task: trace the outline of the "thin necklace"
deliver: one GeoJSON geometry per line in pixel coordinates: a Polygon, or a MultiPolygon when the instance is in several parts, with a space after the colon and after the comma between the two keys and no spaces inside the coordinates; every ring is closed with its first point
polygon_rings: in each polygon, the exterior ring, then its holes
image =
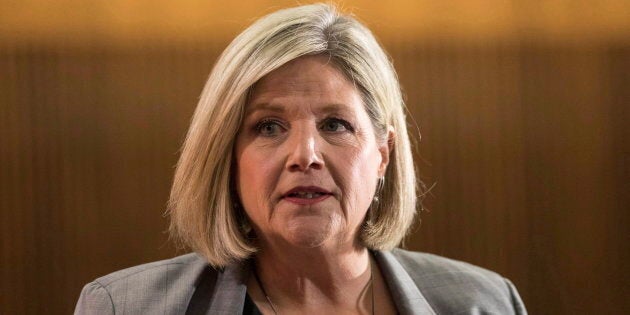
{"type": "MultiPolygon", "coordinates": [[[[266,291],[260,279],[256,270],[255,264],[253,267],[253,271],[256,282],[265,297],[267,302],[273,311],[275,315],[278,315],[278,312],[274,304],[269,296],[266,291]]],[[[375,314],[374,310],[375,306],[374,296],[373,275],[373,269],[372,265],[371,260],[369,260],[370,270],[370,278],[368,282],[368,285],[371,292],[371,314],[373,315],[375,314]]]]}
{"type": "Polygon", "coordinates": [[[265,297],[268,303],[272,309],[275,315],[278,315],[278,312],[275,306],[271,300],[269,296],[266,292],[265,288],[263,287],[262,283],[259,278],[256,270],[256,266],[254,264],[253,269],[255,279],[258,285],[265,297]]]}

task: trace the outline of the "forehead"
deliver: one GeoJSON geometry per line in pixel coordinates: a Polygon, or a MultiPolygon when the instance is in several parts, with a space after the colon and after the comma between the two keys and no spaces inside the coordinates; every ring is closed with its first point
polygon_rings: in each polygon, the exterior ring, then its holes
{"type": "Polygon", "coordinates": [[[351,81],[325,56],[305,56],[296,59],[271,72],[255,84],[250,95],[246,110],[248,113],[259,110],[284,110],[293,108],[297,109],[307,107],[322,110],[355,110],[363,105],[361,95],[351,81]]]}

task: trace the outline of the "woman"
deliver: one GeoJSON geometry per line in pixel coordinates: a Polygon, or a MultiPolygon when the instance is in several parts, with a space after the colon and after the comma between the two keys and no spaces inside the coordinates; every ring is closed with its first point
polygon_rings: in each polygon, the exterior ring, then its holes
{"type": "Polygon", "coordinates": [[[195,113],[175,175],[170,201],[171,233],[197,253],[118,271],[84,286],[75,313],[184,314],[399,314],[526,313],[517,293],[509,281],[492,272],[457,261],[396,249],[413,221],[416,207],[416,183],[400,90],[394,70],[370,31],[351,17],[340,15],[331,6],[318,4],[277,11],[257,21],[234,40],[219,59],[208,80],[195,113]]]}

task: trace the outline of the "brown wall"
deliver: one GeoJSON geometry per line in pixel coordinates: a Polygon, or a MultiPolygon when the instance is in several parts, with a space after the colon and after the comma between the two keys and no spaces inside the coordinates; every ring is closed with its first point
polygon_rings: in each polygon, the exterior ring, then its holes
{"type": "MultiPolygon", "coordinates": [[[[410,236],[407,247],[467,261],[495,270],[514,281],[532,314],[628,313],[628,215],[629,167],[626,162],[630,147],[628,129],[630,46],[629,40],[554,41],[524,37],[507,40],[462,41],[421,37],[401,38],[391,36],[382,38],[394,61],[407,97],[411,123],[416,120],[423,135],[415,157],[422,179],[433,188],[427,198],[421,226],[410,236]]],[[[148,41],[125,45],[110,45],[106,42],[58,43],[3,41],[0,49],[0,314],[62,314],[71,312],[83,284],[111,271],[176,254],[166,235],[167,219],[162,217],[179,148],[204,81],[226,41],[192,40],[176,44],[168,41],[148,41]]]]}

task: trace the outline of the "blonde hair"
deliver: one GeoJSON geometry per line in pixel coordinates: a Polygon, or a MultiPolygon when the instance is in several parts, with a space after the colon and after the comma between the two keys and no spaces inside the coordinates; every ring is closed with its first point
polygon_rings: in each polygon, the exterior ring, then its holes
{"type": "Polygon", "coordinates": [[[352,17],[339,14],[332,5],[314,4],[280,10],[261,18],[234,39],[219,58],[206,83],[191,123],[176,170],[169,202],[169,212],[171,219],[170,232],[173,237],[205,257],[212,266],[221,267],[235,261],[246,259],[256,251],[243,228],[245,217],[235,204],[238,197],[232,190],[233,164],[233,147],[243,114],[247,96],[252,86],[262,77],[290,61],[305,55],[326,55],[353,82],[362,95],[366,111],[372,120],[377,138],[386,142],[390,125],[396,134],[382,188],[379,193],[379,202],[372,205],[360,236],[364,245],[370,249],[387,250],[397,246],[405,236],[416,214],[417,188],[410,143],[406,126],[403,101],[396,74],[387,56],[370,31],[352,17]]]}

